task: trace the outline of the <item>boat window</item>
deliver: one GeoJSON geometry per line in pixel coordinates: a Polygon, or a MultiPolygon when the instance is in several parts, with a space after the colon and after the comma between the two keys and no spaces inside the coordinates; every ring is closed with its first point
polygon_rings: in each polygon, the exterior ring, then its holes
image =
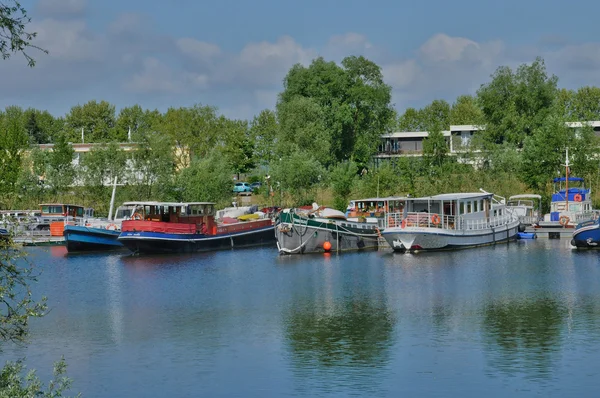
{"type": "Polygon", "coordinates": [[[76,208],[76,213],[77,217],[83,217],[84,211],[84,209],[80,207],[76,208]]]}
{"type": "Polygon", "coordinates": [[[46,205],[42,206],[42,212],[48,214],[63,214],[63,210],[61,205],[53,205],[55,206],[49,205],[46,205]]]}
{"type": "Polygon", "coordinates": [[[466,206],[465,213],[471,213],[472,211],[472,205],[470,201],[468,202],[466,202],[466,206]]]}

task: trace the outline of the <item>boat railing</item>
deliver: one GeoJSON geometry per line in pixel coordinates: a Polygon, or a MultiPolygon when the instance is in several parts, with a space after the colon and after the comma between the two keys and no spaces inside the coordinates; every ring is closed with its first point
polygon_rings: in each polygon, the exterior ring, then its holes
{"type": "Polygon", "coordinates": [[[388,228],[398,227],[405,228],[409,227],[436,228],[451,230],[482,230],[496,227],[507,224],[512,221],[516,221],[516,217],[512,214],[508,214],[486,218],[470,219],[465,219],[460,216],[455,216],[441,215],[436,213],[418,212],[410,212],[406,213],[389,213],[386,222],[388,228]]]}
{"type": "Polygon", "coordinates": [[[430,228],[451,229],[455,229],[455,217],[453,216],[441,215],[436,213],[418,212],[409,212],[407,213],[390,213],[386,221],[388,227],[415,227],[430,228]]]}

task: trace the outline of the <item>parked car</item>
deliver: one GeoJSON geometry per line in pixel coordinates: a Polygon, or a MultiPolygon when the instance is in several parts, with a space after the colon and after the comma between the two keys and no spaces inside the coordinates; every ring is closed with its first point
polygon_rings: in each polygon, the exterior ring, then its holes
{"type": "Polygon", "coordinates": [[[252,192],[252,188],[251,185],[246,182],[239,182],[235,184],[233,190],[234,193],[239,193],[252,192]]]}
{"type": "Polygon", "coordinates": [[[261,188],[262,184],[261,182],[255,182],[251,184],[251,187],[253,191],[261,188]]]}

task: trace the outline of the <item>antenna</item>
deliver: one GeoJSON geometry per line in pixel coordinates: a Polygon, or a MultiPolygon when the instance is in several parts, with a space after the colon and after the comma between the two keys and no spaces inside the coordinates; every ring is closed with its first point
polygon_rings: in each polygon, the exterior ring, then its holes
{"type": "Polygon", "coordinates": [[[81,131],[81,135],[82,143],[84,143],[84,128],[82,127],[81,131]]]}

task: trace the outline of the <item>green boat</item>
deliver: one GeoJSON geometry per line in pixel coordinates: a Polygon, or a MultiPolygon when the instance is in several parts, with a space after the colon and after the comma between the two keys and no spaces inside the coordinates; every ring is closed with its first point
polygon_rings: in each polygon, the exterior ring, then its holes
{"type": "Polygon", "coordinates": [[[378,248],[379,229],[377,223],[354,221],[349,221],[343,213],[333,209],[319,207],[314,204],[313,209],[304,209],[300,208],[284,209],[277,215],[275,232],[279,254],[295,254],[352,251],[374,249],[378,248]]]}

